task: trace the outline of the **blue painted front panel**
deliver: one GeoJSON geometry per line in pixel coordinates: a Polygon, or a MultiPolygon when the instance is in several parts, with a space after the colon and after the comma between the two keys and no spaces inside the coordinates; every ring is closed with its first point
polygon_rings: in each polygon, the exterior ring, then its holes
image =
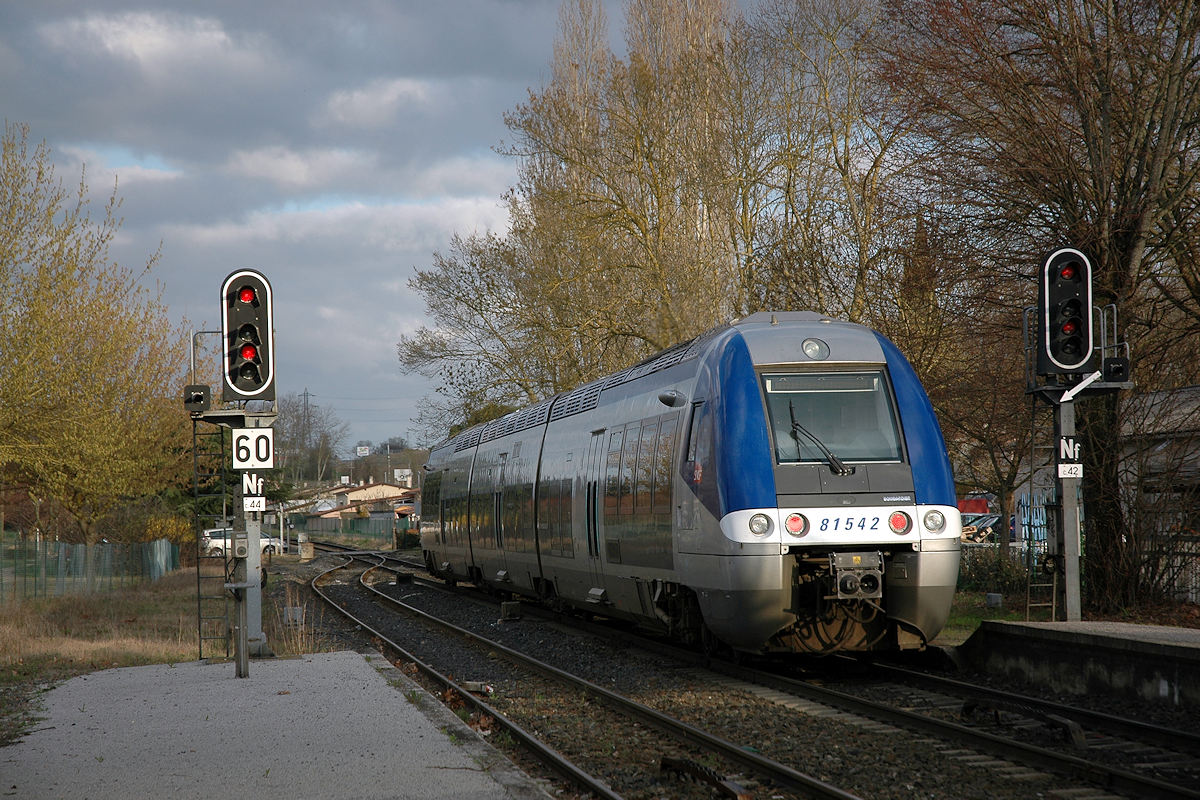
{"type": "Polygon", "coordinates": [[[956,502],[953,474],[941,430],[931,404],[915,372],[905,357],[891,342],[881,335],[876,334],[886,358],[901,419],[914,483],[915,499],[918,504],[934,504],[954,506],[956,502]]]}
{"type": "Polygon", "coordinates": [[[717,430],[715,455],[721,504],[720,516],[743,509],[772,507],[776,505],[776,490],[767,425],[759,383],[746,342],[739,332],[727,338],[720,350],[716,367],[716,389],[713,399],[717,430]]]}

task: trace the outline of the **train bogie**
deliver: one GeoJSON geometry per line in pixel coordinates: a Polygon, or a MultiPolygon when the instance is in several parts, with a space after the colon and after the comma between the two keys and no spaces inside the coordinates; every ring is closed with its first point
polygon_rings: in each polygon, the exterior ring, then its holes
{"type": "Polygon", "coordinates": [[[923,646],[945,623],[957,573],[960,524],[946,452],[932,409],[909,364],[888,341],[864,328],[805,314],[756,315],[658,355],[642,364],[456,436],[431,452],[421,539],[430,571],[641,623],[689,641],[719,642],[739,650],[829,652],[923,646]]]}

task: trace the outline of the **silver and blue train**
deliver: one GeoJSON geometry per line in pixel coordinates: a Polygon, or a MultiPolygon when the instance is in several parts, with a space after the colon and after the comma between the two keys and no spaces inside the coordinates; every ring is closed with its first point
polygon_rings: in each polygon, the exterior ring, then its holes
{"type": "Polygon", "coordinates": [[[856,652],[922,648],[939,633],[949,615],[959,567],[961,527],[950,462],[930,401],[909,363],[890,341],[869,329],[809,312],[763,312],[714,330],[612,375],[455,435],[430,451],[422,503],[421,543],[428,572],[447,581],[463,581],[569,608],[627,620],[685,642],[745,652],[856,652]]]}

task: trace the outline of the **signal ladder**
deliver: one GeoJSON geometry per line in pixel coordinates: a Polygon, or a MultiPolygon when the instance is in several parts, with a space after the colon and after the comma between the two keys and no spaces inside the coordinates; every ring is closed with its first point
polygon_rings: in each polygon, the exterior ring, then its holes
{"type": "Polygon", "coordinates": [[[193,490],[196,521],[197,621],[200,659],[230,656],[230,621],[231,611],[228,592],[224,588],[229,570],[228,556],[222,547],[222,555],[206,555],[201,546],[201,531],[210,528],[229,527],[228,509],[230,501],[227,470],[226,439],[224,427],[210,425],[207,430],[201,430],[201,421],[193,420],[193,490]]]}

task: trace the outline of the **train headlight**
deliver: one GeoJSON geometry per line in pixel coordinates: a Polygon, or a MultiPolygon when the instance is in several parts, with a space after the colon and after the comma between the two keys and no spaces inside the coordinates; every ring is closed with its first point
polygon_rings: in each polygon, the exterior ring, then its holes
{"type": "Polygon", "coordinates": [[[791,513],[785,520],[784,526],[790,535],[797,537],[803,537],[808,531],[808,522],[805,517],[798,513],[791,513]]]}
{"type": "Polygon", "coordinates": [[[911,518],[905,512],[899,511],[894,511],[889,517],[888,524],[893,533],[900,535],[908,533],[911,528],[912,522],[911,518]]]}
{"type": "Polygon", "coordinates": [[[813,360],[824,360],[828,357],[830,352],[829,347],[824,341],[815,338],[805,339],[802,343],[802,349],[806,356],[813,360]]]}
{"type": "Polygon", "coordinates": [[[749,521],[749,528],[752,533],[759,536],[763,536],[770,532],[771,526],[770,518],[764,514],[759,513],[753,515],[749,521]]]}
{"type": "Polygon", "coordinates": [[[923,522],[925,529],[933,533],[941,532],[944,529],[946,522],[944,515],[939,510],[930,510],[924,515],[923,522]]]}

